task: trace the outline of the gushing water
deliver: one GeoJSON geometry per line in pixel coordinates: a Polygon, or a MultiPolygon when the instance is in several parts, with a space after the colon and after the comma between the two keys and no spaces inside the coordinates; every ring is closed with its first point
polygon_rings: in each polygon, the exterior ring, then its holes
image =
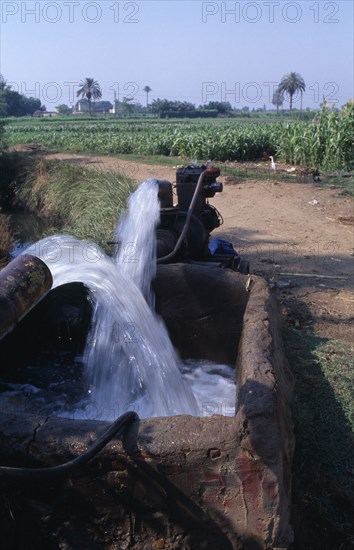
{"type": "Polygon", "coordinates": [[[96,244],[61,235],[44,239],[25,252],[35,254],[48,264],[53,276],[53,287],[76,281],[84,283],[89,290],[95,305],[92,327],[84,354],[90,390],[90,410],[95,411],[94,416],[109,419],[133,407],[143,417],[182,414],[199,414],[197,403],[190,387],[183,381],[178,365],[178,359],[162,321],[153,313],[142,293],[151,303],[150,284],[155,267],[154,238],[159,209],[155,179],[142,184],[131,197],[128,212],[118,226],[117,235],[121,242],[116,259],[109,258],[96,244]]]}
{"type": "Polygon", "coordinates": [[[121,216],[115,232],[115,240],[118,244],[115,260],[122,273],[126,275],[133,280],[140,290],[148,303],[152,308],[154,303],[154,296],[151,287],[151,282],[156,273],[156,227],[160,219],[160,205],[157,195],[157,184],[155,179],[149,179],[141,184],[133,194],[129,198],[127,211],[121,216]]]}
{"type": "MultiPolygon", "coordinates": [[[[126,403],[136,407],[140,399],[141,390],[135,387],[139,382],[139,378],[134,376],[133,362],[127,360],[127,355],[124,351],[124,346],[129,345],[128,354],[132,351],[132,343],[138,343],[138,335],[139,327],[130,322],[117,323],[115,316],[115,308],[105,306],[100,301],[96,301],[92,319],[92,325],[84,355],[86,367],[86,377],[95,401],[100,408],[109,406],[112,410],[116,409],[117,384],[118,388],[125,384],[125,389],[123,393],[126,403]],[[121,374],[117,378],[117,361],[122,362],[118,370],[121,374]]],[[[121,216],[115,232],[115,240],[117,247],[113,276],[117,271],[134,282],[152,309],[154,304],[153,293],[151,289],[151,281],[156,271],[156,246],[155,229],[160,217],[159,202],[157,196],[157,186],[155,180],[147,180],[141,184],[135,192],[129,198],[127,211],[121,216]]]]}
{"type": "Polygon", "coordinates": [[[100,304],[106,317],[99,332],[94,328],[88,340],[88,347],[85,353],[88,371],[92,370],[96,372],[91,388],[91,400],[102,419],[134,407],[142,417],[181,414],[198,414],[195,399],[190,389],[184,383],[178,368],[178,361],[176,355],[164,326],[152,312],[135,283],[120,272],[114,261],[95,245],[67,236],[53,236],[38,242],[36,247],[42,252],[37,255],[48,264],[53,276],[53,288],[75,281],[84,283],[89,290],[94,301],[100,304]]]}
{"type": "MultiPolygon", "coordinates": [[[[159,415],[175,414],[179,412],[192,412],[196,409],[191,389],[185,387],[179,372],[177,358],[171,345],[166,348],[166,342],[169,338],[161,322],[153,314],[155,335],[150,336],[155,346],[153,356],[149,358],[149,349],[145,350],[140,340],[141,326],[144,322],[142,312],[138,311],[139,322],[133,322],[123,317],[117,325],[115,308],[105,306],[97,301],[93,317],[93,325],[85,352],[88,379],[95,402],[100,408],[108,407],[113,410],[117,403],[117,395],[124,399],[124,408],[138,407],[140,414],[146,416],[159,415]],[[148,388],[156,383],[154,374],[150,379],[149,370],[160,369],[158,388],[148,388]],[[175,385],[171,393],[177,392],[171,403],[161,395],[165,393],[170,394],[169,384],[175,385]],[[146,362],[144,376],[140,372],[140,362],[146,362]],[[158,365],[157,355],[161,357],[162,364],[158,365]],[[155,396],[154,400],[150,399],[153,390],[155,396]],[[133,344],[137,345],[137,350],[133,350],[133,344]],[[164,364],[168,365],[169,375],[164,364]],[[164,339],[159,342],[158,337],[164,339]]],[[[118,244],[113,273],[118,272],[132,281],[144,296],[149,305],[153,306],[153,294],[151,288],[151,281],[156,271],[156,246],[155,229],[161,215],[157,195],[158,188],[155,180],[148,180],[141,184],[129,200],[127,210],[120,219],[115,234],[115,239],[118,244]]],[[[137,306],[134,300],[132,306],[137,306]]]]}
{"type": "MultiPolygon", "coordinates": [[[[114,258],[109,257],[95,244],[64,235],[58,235],[41,240],[27,248],[24,253],[37,255],[48,265],[53,276],[53,288],[72,282],[83,282],[88,289],[94,307],[90,330],[84,354],[86,393],[74,409],[66,406],[65,397],[57,393],[57,386],[62,384],[61,375],[58,382],[49,383],[48,391],[34,387],[9,384],[9,390],[1,393],[1,402],[6,406],[11,405],[13,399],[21,401],[24,388],[25,409],[28,403],[28,391],[32,396],[33,406],[48,402],[44,409],[51,413],[78,418],[114,419],[127,410],[135,409],[141,417],[187,414],[206,416],[212,414],[235,415],[235,390],[233,369],[225,365],[215,365],[205,361],[188,361],[183,364],[179,362],[162,320],[153,311],[154,298],[151,288],[151,282],[156,270],[156,228],[160,214],[156,180],[148,180],[141,184],[129,200],[127,210],[120,219],[115,234],[115,241],[119,244],[114,258]]],[[[67,396],[71,395],[77,370],[73,365],[67,385],[67,396]]],[[[73,392],[76,402],[82,384],[73,392]]],[[[53,363],[51,369],[58,370],[59,366],[53,363]]]]}

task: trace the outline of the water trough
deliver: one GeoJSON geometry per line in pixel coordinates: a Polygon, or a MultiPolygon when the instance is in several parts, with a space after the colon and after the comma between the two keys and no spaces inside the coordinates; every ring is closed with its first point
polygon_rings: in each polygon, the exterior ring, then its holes
{"type": "MultiPolygon", "coordinates": [[[[289,522],[291,494],[291,464],[294,442],[289,405],[292,383],[283,352],[281,333],[281,320],[276,297],[262,277],[250,276],[212,264],[178,262],[159,266],[153,284],[156,296],[156,308],[166,325],[171,339],[182,358],[203,359],[235,366],[236,389],[235,393],[236,413],[227,417],[221,403],[210,397],[199,416],[182,415],[135,419],[120,436],[109,442],[96,457],[69,475],[41,482],[30,477],[24,481],[0,475],[5,494],[16,493],[23,508],[15,517],[16,531],[9,535],[9,547],[16,541],[19,547],[136,549],[261,549],[288,548],[292,541],[292,530],[289,522]]],[[[84,452],[111,423],[100,420],[79,420],[5,410],[1,410],[0,463],[5,466],[46,467],[65,463],[84,452]]],[[[86,338],[91,311],[84,285],[75,284],[52,290],[0,344],[1,369],[11,369],[16,362],[16,354],[8,356],[8,352],[25,337],[37,345],[54,341],[57,324],[52,323],[53,315],[59,323],[64,320],[74,338],[86,338]]]]}

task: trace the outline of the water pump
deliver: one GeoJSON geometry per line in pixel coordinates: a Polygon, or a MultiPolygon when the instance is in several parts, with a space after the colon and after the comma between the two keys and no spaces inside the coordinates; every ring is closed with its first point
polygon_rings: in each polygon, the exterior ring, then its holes
{"type": "Polygon", "coordinates": [[[184,167],[179,167],[176,172],[176,188],[178,204],[173,205],[173,191],[171,182],[164,180],[157,180],[159,188],[159,198],[161,206],[160,215],[160,223],[157,229],[157,263],[164,263],[182,261],[204,261],[217,262],[241,272],[248,273],[248,262],[242,261],[230,242],[219,239],[210,240],[210,233],[223,223],[222,216],[214,206],[210,205],[208,199],[214,197],[215,193],[223,191],[223,185],[217,179],[220,174],[220,169],[214,166],[198,165],[189,165],[184,167]]]}

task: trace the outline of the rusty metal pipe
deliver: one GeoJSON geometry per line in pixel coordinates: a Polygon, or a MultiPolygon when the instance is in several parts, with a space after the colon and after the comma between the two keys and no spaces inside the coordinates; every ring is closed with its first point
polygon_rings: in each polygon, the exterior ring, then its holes
{"type": "Polygon", "coordinates": [[[50,290],[53,282],[52,275],[49,269],[45,263],[37,257],[28,254],[19,256],[9,263],[5,268],[0,271],[0,340],[17,325],[17,324],[50,290]]]}

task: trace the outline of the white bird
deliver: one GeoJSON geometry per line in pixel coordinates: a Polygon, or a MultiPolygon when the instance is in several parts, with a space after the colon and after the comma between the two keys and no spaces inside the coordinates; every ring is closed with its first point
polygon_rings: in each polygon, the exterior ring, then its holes
{"type": "Polygon", "coordinates": [[[275,164],[273,156],[269,156],[269,158],[271,161],[271,167],[273,171],[276,171],[277,167],[276,169],[276,164],[275,164]]]}

